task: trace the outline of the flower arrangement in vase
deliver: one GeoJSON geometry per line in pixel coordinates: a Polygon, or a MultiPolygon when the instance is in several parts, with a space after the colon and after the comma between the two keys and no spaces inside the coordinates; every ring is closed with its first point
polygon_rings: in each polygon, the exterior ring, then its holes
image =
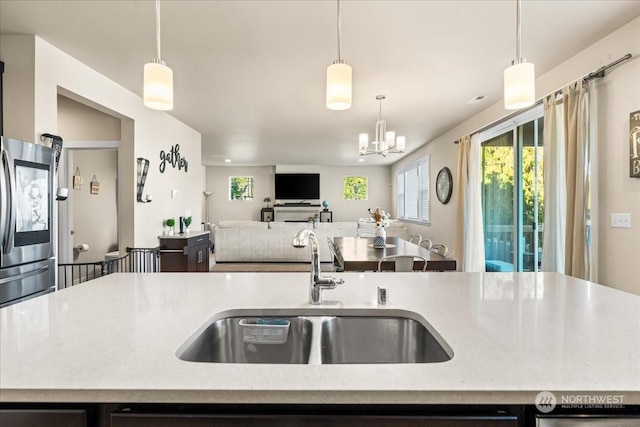
{"type": "Polygon", "coordinates": [[[373,212],[369,208],[369,212],[374,220],[376,225],[374,240],[373,244],[374,248],[386,248],[386,234],[385,227],[389,225],[389,215],[378,207],[373,212]]]}

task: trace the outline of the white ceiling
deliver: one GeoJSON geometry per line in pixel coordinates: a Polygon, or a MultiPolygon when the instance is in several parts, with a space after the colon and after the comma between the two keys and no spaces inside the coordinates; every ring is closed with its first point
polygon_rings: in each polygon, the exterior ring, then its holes
{"type": "MultiPolygon", "coordinates": [[[[316,164],[323,165],[390,164],[399,157],[367,156],[364,163],[358,163],[358,134],[365,131],[372,135],[378,107],[375,95],[386,94],[383,110],[389,129],[407,137],[407,153],[438,136],[502,98],[502,73],[515,56],[515,0],[419,1],[342,1],[342,57],[353,69],[353,107],[348,111],[331,111],[325,108],[325,70],[337,57],[336,0],[241,1],[161,1],[162,30],[162,57],[174,71],[175,109],[170,113],[203,134],[203,164],[218,165],[229,157],[234,165],[316,164]],[[486,101],[471,106],[466,102],[478,95],[487,95],[486,101]]],[[[155,37],[155,2],[143,0],[99,1],[45,0],[0,0],[0,34],[35,34],[141,96],[142,92],[142,71],[144,64],[156,56],[155,37]]],[[[535,65],[538,77],[640,14],[640,1],[590,0],[525,0],[522,5],[522,54],[535,65]]]]}

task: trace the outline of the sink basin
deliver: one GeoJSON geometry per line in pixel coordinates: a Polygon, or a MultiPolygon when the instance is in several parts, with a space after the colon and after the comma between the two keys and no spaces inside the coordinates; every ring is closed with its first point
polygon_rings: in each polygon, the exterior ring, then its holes
{"type": "Polygon", "coordinates": [[[227,363],[295,364],[368,364],[391,363],[430,363],[447,361],[453,357],[453,351],[425,320],[415,313],[399,310],[351,310],[347,309],[309,310],[260,310],[228,312],[226,317],[214,318],[205,324],[180,346],[176,353],[179,359],[194,362],[227,363]],[[261,332],[278,333],[283,330],[270,324],[289,323],[288,331],[282,333],[279,341],[264,343],[261,332]],[[251,335],[256,323],[268,324],[256,335],[251,335]]]}
{"type": "Polygon", "coordinates": [[[331,318],[323,322],[321,338],[322,354],[322,363],[333,364],[356,363],[428,363],[448,361],[451,357],[424,325],[413,319],[396,317],[340,317],[331,318]]]}
{"type": "MultiPolygon", "coordinates": [[[[249,323],[257,323],[257,318],[241,316],[223,318],[214,322],[196,336],[195,340],[182,351],[179,351],[178,356],[181,360],[197,362],[226,363],[298,364],[308,364],[311,345],[312,329],[312,324],[309,319],[302,317],[288,317],[278,316],[277,319],[290,322],[286,343],[279,344],[251,342],[246,342],[243,338],[243,326],[239,324],[244,318],[249,323]]],[[[259,317],[267,321],[275,319],[268,317],[259,317]]]]}

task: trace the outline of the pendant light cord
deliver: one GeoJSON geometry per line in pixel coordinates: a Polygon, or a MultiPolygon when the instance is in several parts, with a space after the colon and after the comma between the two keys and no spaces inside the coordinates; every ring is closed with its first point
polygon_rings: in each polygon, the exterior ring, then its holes
{"type": "Polygon", "coordinates": [[[338,62],[341,63],[341,13],[340,0],[337,0],[337,36],[338,45],[338,62]]]}
{"type": "Polygon", "coordinates": [[[157,59],[161,61],[161,30],[160,25],[161,27],[160,18],[160,0],[156,0],[155,2],[156,8],[156,31],[157,53],[157,59]]]}
{"type": "Polygon", "coordinates": [[[516,61],[519,63],[521,59],[521,10],[520,12],[521,4],[521,0],[517,0],[516,26],[516,61]]]}

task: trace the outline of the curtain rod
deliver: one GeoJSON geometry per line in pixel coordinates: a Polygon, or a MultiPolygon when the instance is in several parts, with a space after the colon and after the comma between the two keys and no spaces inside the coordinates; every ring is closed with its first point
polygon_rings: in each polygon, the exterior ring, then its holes
{"type": "MultiPolygon", "coordinates": [[[[489,129],[502,123],[510,120],[534,108],[535,108],[543,102],[543,98],[536,102],[531,106],[525,109],[518,110],[504,117],[498,121],[489,124],[469,134],[470,135],[483,132],[489,129]]],[[[454,141],[454,144],[459,144],[460,139],[454,141]]]]}
{"type": "Polygon", "coordinates": [[[588,81],[595,78],[601,78],[605,76],[605,71],[610,68],[615,66],[622,62],[623,62],[631,58],[633,56],[629,53],[615,61],[611,62],[611,63],[600,68],[588,74],[587,76],[583,77],[583,81],[588,81]]]}
{"type": "MultiPolygon", "coordinates": [[[[615,66],[623,62],[632,58],[632,54],[628,53],[622,57],[606,65],[599,68],[583,77],[581,80],[587,82],[593,79],[600,78],[604,78],[606,70],[615,66]]],[[[477,133],[482,132],[488,129],[512,118],[530,109],[535,107],[542,102],[543,96],[542,99],[537,102],[526,110],[520,110],[505,117],[497,122],[488,125],[480,129],[470,133],[470,135],[477,133]]],[[[459,139],[454,141],[454,145],[459,143],[459,139]]]]}

